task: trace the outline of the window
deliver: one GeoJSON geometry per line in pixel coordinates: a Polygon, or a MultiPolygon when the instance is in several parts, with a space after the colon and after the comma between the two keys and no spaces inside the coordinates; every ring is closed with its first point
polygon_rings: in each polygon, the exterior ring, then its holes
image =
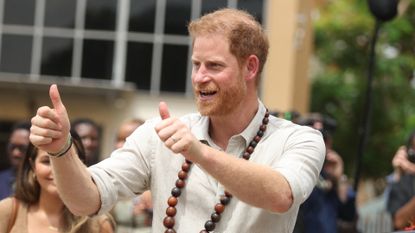
{"type": "Polygon", "coordinates": [[[44,26],[47,27],[73,28],[75,25],[76,1],[58,0],[46,0],[44,21],[44,26]]]}
{"type": "Polygon", "coordinates": [[[2,36],[2,43],[1,58],[0,69],[5,72],[11,72],[27,74],[30,73],[31,56],[32,46],[32,37],[28,36],[14,35],[9,35],[7,34],[2,36]]]}
{"type": "Polygon", "coordinates": [[[109,41],[97,40],[84,40],[83,54],[82,61],[82,77],[100,79],[111,79],[112,72],[113,56],[113,42],[109,41]]]}
{"type": "Polygon", "coordinates": [[[153,47],[152,43],[128,42],[127,56],[126,79],[126,81],[135,83],[138,89],[150,90],[151,84],[151,71],[152,53],[153,47]]]}
{"type": "Polygon", "coordinates": [[[22,25],[33,25],[34,23],[35,1],[17,0],[5,0],[4,3],[4,19],[3,19],[5,24],[22,25]]]}
{"type": "Polygon", "coordinates": [[[163,50],[162,68],[161,79],[161,90],[171,92],[185,92],[186,82],[187,59],[182,59],[187,57],[188,53],[188,46],[173,45],[165,44],[163,50]]]}
{"type": "Polygon", "coordinates": [[[121,85],[125,82],[135,83],[137,89],[150,91],[156,94],[160,92],[191,93],[190,80],[191,73],[190,50],[191,42],[187,32],[187,24],[191,19],[220,8],[229,7],[237,7],[251,12],[258,20],[262,22],[264,4],[263,0],[140,0],[35,0],[31,1],[19,0],[1,0],[4,4],[0,33],[0,72],[8,72],[26,74],[32,77],[52,76],[56,78],[67,77],[74,79],[84,78],[109,81],[108,85],[121,85]]]}
{"type": "Polygon", "coordinates": [[[72,39],[61,38],[45,37],[43,40],[42,54],[41,67],[41,74],[59,76],[64,76],[68,77],[71,76],[72,54],[73,50],[73,46],[72,39]]]}

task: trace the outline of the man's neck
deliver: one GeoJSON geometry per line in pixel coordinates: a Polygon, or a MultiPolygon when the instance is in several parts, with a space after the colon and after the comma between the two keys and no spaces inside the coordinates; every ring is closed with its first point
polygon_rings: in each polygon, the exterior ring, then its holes
{"type": "Polygon", "coordinates": [[[255,107],[250,107],[242,108],[224,116],[211,116],[210,119],[209,130],[209,134],[212,139],[215,143],[217,145],[222,149],[226,150],[229,140],[233,136],[241,133],[250,123],[255,116],[258,110],[258,103],[256,103],[255,107]]]}

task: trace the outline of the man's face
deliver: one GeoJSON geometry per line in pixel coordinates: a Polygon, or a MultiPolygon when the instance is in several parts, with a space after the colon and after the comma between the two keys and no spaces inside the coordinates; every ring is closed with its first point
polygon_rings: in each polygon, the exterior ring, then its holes
{"type": "Polygon", "coordinates": [[[230,53],[229,49],[229,45],[225,37],[218,35],[197,37],[194,42],[192,58],[193,67],[192,70],[192,82],[197,106],[199,111],[202,115],[215,116],[222,116],[230,113],[242,104],[247,92],[247,87],[243,77],[243,73],[235,56],[230,53]]]}
{"type": "Polygon", "coordinates": [[[99,145],[99,140],[98,129],[89,124],[80,124],[75,127],[75,130],[81,138],[83,146],[84,146],[86,158],[87,162],[95,159],[94,157],[98,156],[97,151],[98,153],[99,145]]]}
{"type": "Polygon", "coordinates": [[[9,139],[8,145],[7,148],[8,157],[11,164],[16,170],[22,160],[22,159],[25,154],[29,144],[29,136],[30,132],[28,130],[24,129],[18,129],[14,131],[13,131],[9,139]]]}

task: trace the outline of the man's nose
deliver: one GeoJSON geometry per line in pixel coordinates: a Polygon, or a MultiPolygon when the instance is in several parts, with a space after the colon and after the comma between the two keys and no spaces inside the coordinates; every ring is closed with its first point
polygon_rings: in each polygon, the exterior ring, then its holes
{"type": "Polygon", "coordinates": [[[201,83],[205,82],[209,80],[209,77],[204,65],[201,65],[199,69],[198,70],[194,72],[193,77],[193,81],[196,83],[201,83]]]}

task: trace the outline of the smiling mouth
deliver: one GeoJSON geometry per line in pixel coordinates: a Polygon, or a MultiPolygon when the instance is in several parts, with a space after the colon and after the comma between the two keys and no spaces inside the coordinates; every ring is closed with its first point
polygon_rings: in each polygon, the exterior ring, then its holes
{"type": "Polygon", "coordinates": [[[202,98],[205,97],[209,97],[214,95],[218,92],[216,91],[199,91],[199,93],[202,98]]]}

